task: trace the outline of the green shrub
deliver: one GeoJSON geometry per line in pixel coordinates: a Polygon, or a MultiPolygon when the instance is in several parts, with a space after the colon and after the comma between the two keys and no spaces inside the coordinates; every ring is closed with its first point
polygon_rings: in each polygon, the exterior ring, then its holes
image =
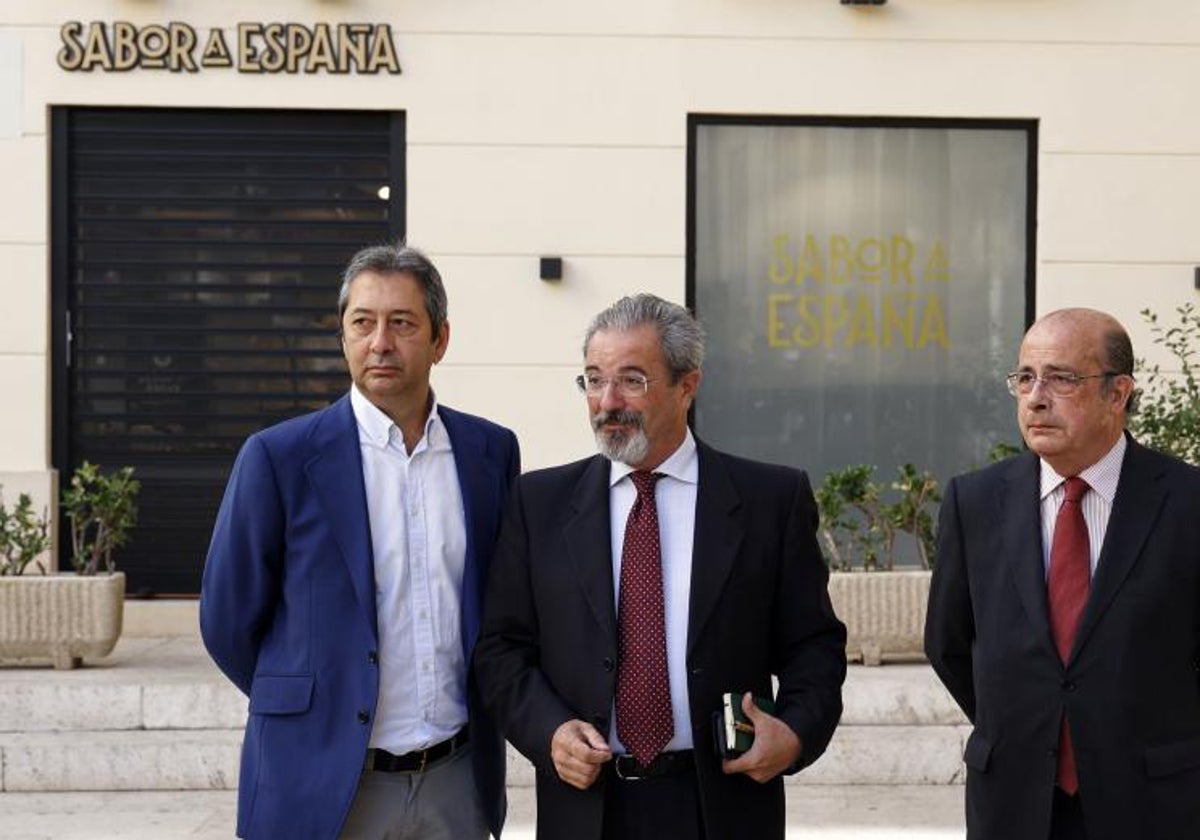
{"type": "Polygon", "coordinates": [[[858,465],[829,473],[815,493],[820,515],[819,532],[827,563],[832,570],[847,571],[858,565],[867,570],[893,569],[896,558],[896,537],[901,534],[910,534],[915,540],[922,568],[931,568],[934,562],[935,530],[932,509],[941,498],[937,479],[928,471],[919,472],[912,464],[904,464],[898,470],[898,478],[885,487],[873,482],[874,466],[858,465]]]}
{"type": "Polygon", "coordinates": [[[135,500],[141,484],[133,478],[133,467],[124,467],[106,475],[96,466],[85,461],[74,473],[69,488],[63,492],[62,506],[70,524],[72,548],[72,563],[80,575],[95,575],[102,566],[109,573],[115,570],[113,551],[127,541],[129,533],[138,518],[135,500]]]}
{"type": "MultiPolygon", "coordinates": [[[[50,547],[48,516],[44,509],[40,516],[34,513],[32,499],[28,494],[21,493],[16,504],[10,511],[0,497],[0,575],[22,575],[27,566],[50,547]]],[[[36,564],[41,573],[45,575],[46,567],[38,560],[36,564]]]]}
{"type": "Polygon", "coordinates": [[[1163,347],[1174,357],[1177,369],[1165,373],[1158,364],[1150,366],[1142,358],[1137,361],[1136,370],[1144,384],[1138,399],[1138,410],[1129,416],[1128,427],[1140,443],[1200,466],[1200,372],[1196,369],[1200,362],[1200,312],[1190,303],[1177,308],[1178,324],[1165,327],[1152,310],[1144,309],[1141,314],[1154,336],[1153,342],[1163,347]]]}

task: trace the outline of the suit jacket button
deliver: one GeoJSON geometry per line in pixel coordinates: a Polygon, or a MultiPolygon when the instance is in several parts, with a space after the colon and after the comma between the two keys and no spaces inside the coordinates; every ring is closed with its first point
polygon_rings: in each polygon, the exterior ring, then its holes
{"type": "Polygon", "coordinates": [[[1062,684],[1063,689],[1068,692],[1072,692],[1076,690],[1076,685],[1073,681],[1065,680],[1062,684]]]}
{"type": "Polygon", "coordinates": [[[603,665],[604,669],[608,672],[612,672],[615,667],[615,663],[613,659],[606,657],[603,661],[603,665]]]}
{"type": "Polygon", "coordinates": [[[368,723],[370,719],[369,713],[364,709],[360,709],[357,713],[357,719],[359,723],[364,725],[368,723]]]}
{"type": "Polygon", "coordinates": [[[378,656],[377,652],[372,650],[368,654],[367,658],[369,663],[373,665],[378,663],[378,656]]]}

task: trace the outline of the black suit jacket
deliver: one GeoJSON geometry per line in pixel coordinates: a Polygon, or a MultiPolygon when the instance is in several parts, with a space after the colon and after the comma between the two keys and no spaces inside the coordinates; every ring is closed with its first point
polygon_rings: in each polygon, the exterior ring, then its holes
{"type": "MultiPolygon", "coordinates": [[[[713,743],[711,715],[720,709],[722,692],[747,689],[771,697],[773,674],[778,676],[777,713],[803,740],[803,755],[794,771],[818,758],[828,744],[841,712],[840,688],[845,675],[845,630],[832,611],[827,592],[827,573],[815,540],[816,510],[807,477],[797,470],[736,459],[698,443],[699,471],[687,647],[689,700],[706,832],[709,839],[783,837],[784,796],[781,778],[761,785],[742,775],[723,775],[713,743]]],[[[575,717],[591,722],[607,735],[614,695],[617,637],[610,539],[608,460],[598,457],[524,475],[513,492],[493,564],[474,667],[485,701],[508,738],[537,768],[538,838],[597,839],[601,837],[604,779],[582,792],[559,780],[550,757],[550,739],[560,724],[575,717]]]]}
{"type": "Polygon", "coordinates": [[[1182,840],[1200,835],[1200,471],[1129,441],[1104,542],[1071,657],[1064,667],[1056,651],[1049,626],[1040,523],[1038,458],[1031,452],[949,482],[941,510],[939,545],[926,625],[926,649],[932,665],[974,725],[964,755],[968,770],[966,801],[968,836],[974,840],[1048,836],[1059,726],[1064,710],[1070,722],[1088,836],[1093,840],[1182,840]]]}

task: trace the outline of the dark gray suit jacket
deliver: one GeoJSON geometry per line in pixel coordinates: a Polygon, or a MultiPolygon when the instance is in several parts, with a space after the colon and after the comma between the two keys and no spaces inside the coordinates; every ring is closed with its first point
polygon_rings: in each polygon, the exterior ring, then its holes
{"type": "MultiPolygon", "coordinates": [[[[796,470],[731,457],[698,443],[699,471],[687,647],[689,700],[706,833],[709,840],[783,837],[784,797],[781,778],[761,785],[742,775],[723,775],[713,743],[711,715],[720,709],[723,691],[749,690],[770,697],[773,674],[778,676],[777,714],[801,736],[804,752],[796,769],[814,761],[827,746],[841,711],[840,687],[845,675],[845,629],[833,613],[827,593],[827,573],[815,539],[816,509],[806,475],[796,470]]],[[[589,721],[607,736],[614,693],[617,638],[610,540],[608,461],[597,457],[524,475],[513,492],[493,564],[474,667],[484,699],[508,739],[537,766],[538,838],[599,840],[602,825],[604,781],[583,792],[559,781],[550,757],[550,739],[559,725],[573,717],[589,721]]]]}
{"type": "Polygon", "coordinates": [[[933,666],[975,727],[964,750],[968,773],[966,800],[968,836],[973,840],[1048,836],[1060,718],[1065,710],[1070,721],[1088,837],[1094,840],[1182,840],[1200,834],[1200,470],[1142,447],[1130,439],[1091,591],[1068,664],[1061,663],[1049,630],[1039,507],[1039,459],[1030,452],[950,481],[941,510],[939,544],[926,625],[926,649],[933,666]]]}

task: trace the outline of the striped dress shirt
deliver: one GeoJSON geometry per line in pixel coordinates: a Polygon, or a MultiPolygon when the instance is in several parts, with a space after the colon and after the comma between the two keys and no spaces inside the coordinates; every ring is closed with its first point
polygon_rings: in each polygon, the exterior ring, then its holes
{"type": "MultiPolygon", "coordinates": [[[[1115,445],[1097,462],[1078,474],[1091,489],[1082,497],[1081,506],[1089,537],[1091,575],[1094,578],[1118,484],[1127,442],[1123,433],[1115,445]]],[[[1059,476],[1046,461],[1042,459],[1040,487],[1044,571],[1048,579],[1050,564],[1050,556],[1057,516],[1065,494],[1064,481],[1071,476],[1059,476]]]]}

